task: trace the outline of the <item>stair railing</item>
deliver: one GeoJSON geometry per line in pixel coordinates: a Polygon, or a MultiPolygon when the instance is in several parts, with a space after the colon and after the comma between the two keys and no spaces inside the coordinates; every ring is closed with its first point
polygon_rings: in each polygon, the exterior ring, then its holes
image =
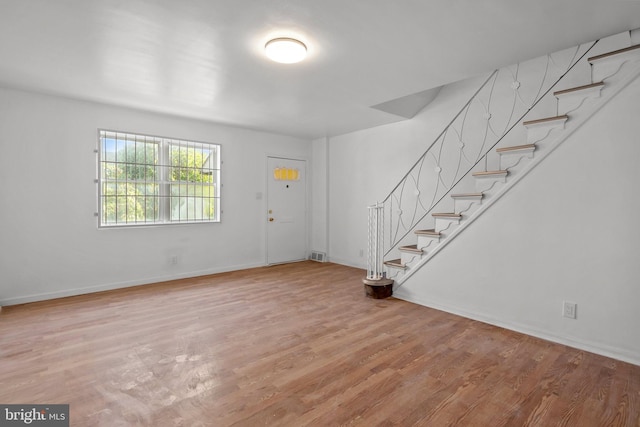
{"type": "Polygon", "coordinates": [[[399,246],[404,238],[419,225],[447,195],[483,161],[487,170],[488,154],[500,143],[511,138],[517,143],[522,136],[513,131],[517,124],[555,88],[558,83],[582,60],[597,42],[588,44],[496,70],[488,77],[381,203],[369,207],[368,278],[384,277],[383,259],[393,250],[399,246]],[[376,222],[372,225],[372,211],[376,222]]]}

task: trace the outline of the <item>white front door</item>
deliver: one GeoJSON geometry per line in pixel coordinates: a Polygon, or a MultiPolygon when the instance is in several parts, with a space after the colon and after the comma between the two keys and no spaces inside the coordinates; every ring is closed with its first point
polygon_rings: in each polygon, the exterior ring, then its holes
{"type": "Polygon", "coordinates": [[[267,211],[266,219],[267,223],[267,264],[273,264],[282,263],[306,259],[307,255],[306,218],[306,162],[301,160],[272,157],[268,157],[267,211]]]}

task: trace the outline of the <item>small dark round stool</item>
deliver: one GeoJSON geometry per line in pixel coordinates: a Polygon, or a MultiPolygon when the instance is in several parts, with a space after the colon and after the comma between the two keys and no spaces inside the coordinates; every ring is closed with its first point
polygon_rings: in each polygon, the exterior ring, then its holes
{"type": "Polygon", "coordinates": [[[383,299],[392,296],[392,289],[394,281],[390,279],[382,278],[384,279],[371,279],[365,278],[363,280],[365,291],[365,296],[376,299],[383,299]]]}

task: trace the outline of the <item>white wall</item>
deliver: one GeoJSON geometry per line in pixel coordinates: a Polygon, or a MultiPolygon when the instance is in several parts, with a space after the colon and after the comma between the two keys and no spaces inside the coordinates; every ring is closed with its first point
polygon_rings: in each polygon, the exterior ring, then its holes
{"type": "Polygon", "coordinates": [[[259,198],[258,193],[266,194],[266,154],[304,158],[311,158],[311,141],[196,121],[0,88],[0,306],[98,290],[263,265],[265,261],[265,197],[259,198]],[[94,213],[96,209],[96,159],[93,151],[96,146],[98,128],[110,129],[218,143],[222,144],[222,222],[217,224],[182,225],[125,229],[98,230],[94,213]],[[178,265],[170,265],[169,258],[175,255],[179,260],[178,265]]]}
{"type": "Polygon", "coordinates": [[[640,238],[638,185],[640,181],[640,123],[637,119],[640,106],[640,79],[637,79],[567,140],[523,180],[394,293],[398,297],[613,357],[640,364],[640,311],[637,306],[640,299],[640,238]],[[562,318],[562,301],[576,302],[578,306],[576,320],[562,318]]]}

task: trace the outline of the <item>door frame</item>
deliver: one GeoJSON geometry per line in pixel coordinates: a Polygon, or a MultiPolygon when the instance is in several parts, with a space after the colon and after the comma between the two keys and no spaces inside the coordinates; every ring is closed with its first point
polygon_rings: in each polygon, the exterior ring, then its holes
{"type": "Polygon", "coordinates": [[[304,162],[305,170],[304,202],[305,214],[305,228],[304,232],[305,254],[304,260],[309,259],[309,248],[310,210],[310,198],[309,196],[311,187],[310,170],[310,163],[306,157],[298,156],[282,155],[267,153],[264,160],[265,168],[265,178],[264,186],[265,202],[262,209],[262,215],[264,227],[264,246],[265,250],[264,261],[264,265],[277,265],[276,263],[272,264],[268,263],[269,255],[269,239],[268,220],[269,198],[269,181],[272,177],[272,171],[269,170],[269,159],[273,158],[278,159],[300,161],[304,162]]]}

